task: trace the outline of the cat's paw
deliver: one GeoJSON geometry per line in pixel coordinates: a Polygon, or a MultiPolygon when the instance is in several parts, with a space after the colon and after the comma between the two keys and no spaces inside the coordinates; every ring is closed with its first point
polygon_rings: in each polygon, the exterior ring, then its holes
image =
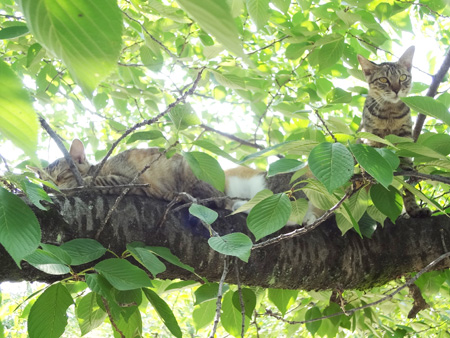
{"type": "Polygon", "coordinates": [[[304,218],[302,224],[305,225],[310,225],[312,224],[318,219],[317,216],[312,213],[307,212],[307,213],[304,218]]]}
{"type": "MultiPolygon", "coordinates": [[[[235,201],[231,209],[232,209],[233,212],[240,208],[240,207],[244,205],[249,201],[243,200],[237,200],[239,201],[235,201]]],[[[249,213],[250,210],[247,210],[246,213],[249,213]]]]}

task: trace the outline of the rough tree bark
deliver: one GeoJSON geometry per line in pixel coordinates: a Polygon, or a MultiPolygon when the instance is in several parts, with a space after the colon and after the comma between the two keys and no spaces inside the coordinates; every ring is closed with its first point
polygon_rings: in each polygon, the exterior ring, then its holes
{"type": "MultiPolygon", "coordinates": [[[[232,264],[239,264],[241,284],[275,288],[315,290],[334,289],[363,289],[383,284],[410,272],[419,271],[450,248],[450,223],[446,215],[424,219],[399,219],[395,225],[387,221],[383,227],[379,226],[371,239],[361,238],[351,230],[343,237],[332,218],[305,235],[253,251],[248,264],[232,260],[232,264]]],[[[169,212],[163,225],[158,226],[167,206],[166,202],[135,196],[128,196],[120,203],[99,239],[104,246],[119,254],[123,252],[127,243],[141,241],[148,245],[167,247],[186,264],[192,266],[199,275],[205,277],[210,281],[219,281],[222,272],[223,256],[208,247],[209,232],[194,218],[190,217],[187,208],[177,213],[169,212]]],[[[43,243],[59,244],[77,238],[93,238],[115,200],[114,196],[84,194],[76,197],[56,196],[48,212],[33,208],[41,225],[43,243]]],[[[1,247],[0,252],[0,281],[38,280],[52,282],[68,276],[50,276],[23,262],[20,270],[1,247]]],[[[218,210],[220,217],[212,226],[221,235],[238,231],[247,233],[244,215],[226,216],[228,211],[218,210]]],[[[166,279],[198,279],[192,273],[166,263],[168,270],[156,277],[166,279]]],[[[450,260],[444,260],[437,268],[450,268],[450,260]]],[[[236,283],[235,274],[228,274],[227,282],[236,283]]]]}

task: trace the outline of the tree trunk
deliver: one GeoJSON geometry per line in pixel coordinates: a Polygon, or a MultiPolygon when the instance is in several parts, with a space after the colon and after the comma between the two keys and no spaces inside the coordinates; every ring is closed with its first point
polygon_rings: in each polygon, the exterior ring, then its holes
{"type": "MultiPolygon", "coordinates": [[[[343,237],[332,218],[306,234],[253,251],[247,264],[234,258],[230,264],[239,264],[241,284],[274,288],[316,290],[335,289],[364,289],[383,284],[410,272],[417,272],[450,248],[450,223],[446,215],[423,219],[398,219],[395,225],[388,221],[376,230],[371,239],[361,237],[351,230],[343,237]]],[[[217,282],[221,277],[224,256],[211,249],[208,244],[209,232],[197,219],[189,215],[187,208],[175,213],[170,210],[163,224],[159,224],[167,207],[167,202],[136,196],[128,196],[121,201],[98,240],[107,248],[120,255],[125,249],[126,244],[135,241],[141,241],[147,245],[168,247],[182,262],[193,267],[198,275],[217,282]]],[[[59,244],[77,238],[94,238],[109,210],[115,202],[116,196],[82,194],[76,197],[56,196],[48,212],[32,207],[42,227],[42,243],[59,244]]],[[[1,247],[0,281],[38,280],[48,282],[59,280],[68,276],[54,276],[46,274],[23,262],[20,270],[1,247]]],[[[236,231],[249,234],[245,224],[245,215],[226,216],[228,211],[218,210],[220,216],[212,226],[221,236],[236,231]]],[[[156,277],[164,279],[199,279],[190,272],[167,263],[167,270],[156,277]]],[[[235,273],[229,273],[226,282],[237,283],[235,273]]],[[[437,268],[450,268],[450,260],[444,260],[437,268]]],[[[73,267],[78,272],[84,267],[73,267]]]]}

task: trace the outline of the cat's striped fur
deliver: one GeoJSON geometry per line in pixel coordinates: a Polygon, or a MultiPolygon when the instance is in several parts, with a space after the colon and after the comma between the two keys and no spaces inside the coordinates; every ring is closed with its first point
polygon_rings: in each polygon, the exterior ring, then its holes
{"type": "MultiPolygon", "coordinates": [[[[224,197],[224,194],[205,182],[198,179],[193,173],[188,164],[181,155],[176,154],[169,158],[160,152],[158,148],[149,148],[145,149],[132,149],[124,151],[106,161],[95,181],[95,186],[113,186],[130,184],[135,177],[146,165],[150,167],[142,173],[136,183],[141,184],[148,184],[148,187],[136,188],[131,189],[130,194],[145,195],[155,198],[171,201],[181,192],[185,192],[196,198],[224,197]]],[[[76,180],[65,159],[61,158],[52,163],[42,171],[40,171],[40,176],[44,179],[51,180],[60,188],[73,188],[77,186],[76,180]]],[[[69,153],[77,166],[86,185],[91,183],[93,174],[99,166],[90,164],[86,159],[84,147],[80,140],[75,139],[71,145],[69,153]]],[[[221,200],[214,203],[219,207],[224,207],[232,202],[225,200],[221,200]]],[[[119,194],[123,189],[112,189],[101,192],[119,194]]]]}
{"type": "MultiPolygon", "coordinates": [[[[358,59],[363,71],[369,86],[369,92],[365,102],[363,112],[361,124],[358,131],[368,132],[383,138],[390,134],[398,136],[412,138],[412,121],[409,107],[399,99],[405,97],[409,92],[412,84],[411,71],[414,52],[414,46],[407,49],[397,62],[385,62],[377,65],[358,54],[358,59]]],[[[412,217],[425,217],[430,215],[430,210],[427,208],[420,208],[416,203],[414,195],[405,188],[403,199],[406,212],[412,217]]],[[[407,170],[412,170],[412,159],[408,158],[401,158],[401,168],[407,170]]],[[[384,144],[370,140],[364,139],[362,142],[374,147],[384,147],[384,144]]]]}

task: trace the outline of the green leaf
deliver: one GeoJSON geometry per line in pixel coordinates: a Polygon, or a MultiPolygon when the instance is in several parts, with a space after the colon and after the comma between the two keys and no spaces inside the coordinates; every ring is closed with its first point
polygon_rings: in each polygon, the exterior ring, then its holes
{"type": "Polygon", "coordinates": [[[389,186],[389,189],[385,189],[381,184],[375,184],[370,189],[370,196],[376,208],[391,219],[394,224],[396,220],[401,213],[403,208],[403,201],[402,197],[397,190],[393,186],[389,186]]]}
{"type": "Polygon", "coordinates": [[[24,258],[29,264],[40,270],[52,275],[62,275],[66,274],[70,272],[70,268],[60,259],[52,253],[37,249],[36,251],[29,255],[24,258]]]}
{"type": "Polygon", "coordinates": [[[107,316],[107,313],[100,308],[97,303],[96,296],[95,292],[90,292],[77,301],[76,308],[76,318],[77,318],[81,333],[81,335],[85,335],[102,324],[107,316]]]}
{"type": "MultiPolygon", "coordinates": [[[[216,300],[218,294],[218,290],[219,284],[217,283],[205,283],[196,289],[194,293],[195,295],[195,304],[193,305],[197,305],[202,303],[213,299],[216,300]]],[[[229,288],[229,287],[227,284],[223,285],[222,292],[225,293],[229,288]]]]}
{"type": "Polygon", "coordinates": [[[220,166],[216,159],[205,153],[199,152],[184,152],[182,153],[184,157],[187,161],[190,167],[197,178],[206,182],[210,184],[218,190],[220,191],[224,191],[225,183],[225,176],[224,172],[220,166]]]}
{"type": "Polygon", "coordinates": [[[0,30],[0,39],[12,39],[23,35],[28,33],[29,31],[28,26],[27,28],[26,24],[19,22],[15,22],[14,26],[6,27],[0,30]]]}
{"type": "MultiPolygon", "coordinates": [[[[96,274],[86,274],[85,277],[86,283],[91,290],[97,294],[98,294],[98,298],[102,297],[106,299],[112,315],[114,319],[118,319],[122,311],[122,310],[117,303],[115,299],[114,293],[115,289],[112,286],[102,275],[96,274]]],[[[98,303],[102,309],[106,311],[101,301],[98,303]]]]}
{"type": "Polygon", "coordinates": [[[345,146],[339,143],[329,143],[325,142],[316,146],[311,152],[308,159],[309,166],[312,172],[320,182],[322,182],[330,193],[350,180],[353,174],[354,161],[352,155],[345,146]]]}
{"type": "Polygon", "coordinates": [[[257,204],[250,212],[247,218],[247,224],[249,229],[255,237],[256,241],[279,230],[286,225],[291,213],[291,206],[289,198],[284,193],[280,193],[269,197],[257,204]]]}
{"type": "MultiPolygon", "coordinates": [[[[140,333],[142,333],[142,320],[140,311],[137,309],[133,309],[133,311],[128,317],[122,316],[118,317],[115,322],[118,328],[123,335],[123,337],[139,337],[140,333]]],[[[114,330],[114,338],[121,338],[122,336],[118,332],[114,330]]]]}
{"type": "MultiPolygon", "coordinates": [[[[321,317],[322,316],[320,311],[318,307],[311,307],[305,314],[305,320],[309,320],[321,317]]],[[[315,334],[319,329],[322,323],[322,321],[314,321],[312,322],[306,323],[305,325],[307,329],[311,334],[313,337],[315,334]]]]}
{"type": "Polygon", "coordinates": [[[170,263],[193,273],[195,273],[194,269],[192,267],[181,262],[180,259],[171,253],[170,249],[169,249],[165,247],[161,247],[147,246],[145,247],[147,248],[157,255],[166,260],[170,263]]]}
{"type": "MultiPolygon", "coordinates": [[[[235,337],[240,337],[242,328],[242,316],[241,311],[237,310],[233,304],[233,292],[230,290],[224,294],[222,305],[221,322],[222,326],[227,332],[235,337]]],[[[246,315],[245,317],[245,328],[244,333],[247,329],[250,321],[246,315]]]]}
{"type": "Polygon", "coordinates": [[[47,194],[42,187],[27,180],[24,180],[23,184],[21,185],[24,191],[31,202],[37,207],[42,210],[48,210],[48,208],[44,207],[41,203],[41,201],[46,201],[50,203],[53,203],[52,199],[47,194]]]}
{"type": "Polygon", "coordinates": [[[227,152],[218,147],[216,144],[210,141],[206,140],[198,140],[192,143],[192,144],[203,148],[215,154],[225,158],[233,162],[237,163],[238,161],[227,153],[227,152]]]}
{"type": "Polygon", "coordinates": [[[67,322],[67,317],[66,312],[69,306],[73,304],[73,300],[67,289],[61,283],[57,283],[46,289],[38,298],[31,308],[28,318],[28,333],[30,338],[59,338],[64,333],[67,322]]]}
{"type": "Polygon", "coordinates": [[[438,119],[450,126],[450,114],[446,106],[442,102],[438,101],[433,98],[426,96],[414,96],[410,97],[404,97],[400,99],[407,104],[410,108],[418,112],[438,119]]]}
{"type": "Polygon", "coordinates": [[[304,167],[305,167],[306,164],[297,160],[291,159],[281,159],[277,161],[272,163],[271,163],[268,170],[267,177],[269,177],[282,173],[287,173],[296,171],[304,167]]]}
{"type": "Polygon", "coordinates": [[[229,215],[232,215],[249,210],[263,200],[273,195],[273,192],[267,189],[266,189],[259,191],[252,199],[240,207],[232,213],[229,215]]]}
{"type": "Polygon", "coordinates": [[[344,39],[345,38],[341,37],[324,45],[319,49],[319,55],[318,53],[319,61],[319,69],[322,70],[326,68],[330,67],[336,64],[340,59],[343,53],[345,44],[344,43],[344,39]]]}
{"type": "Polygon", "coordinates": [[[229,8],[227,2],[223,1],[207,0],[177,0],[177,3],[207,32],[212,35],[231,52],[246,59],[247,59],[243,51],[239,35],[229,8]]]}
{"type": "Polygon", "coordinates": [[[183,130],[193,125],[197,125],[201,122],[197,115],[193,112],[191,106],[188,104],[179,104],[174,107],[169,111],[168,115],[177,130],[183,130]]]}
{"type": "Polygon", "coordinates": [[[252,246],[252,242],[250,238],[244,234],[239,232],[233,233],[218,237],[213,237],[208,240],[208,244],[209,244],[211,248],[218,252],[226,255],[238,257],[245,262],[247,262],[250,255],[252,246]]]}
{"type": "Polygon", "coordinates": [[[145,272],[124,259],[113,258],[109,259],[106,259],[95,265],[94,269],[107,279],[109,283],[117,289],[122,291],[145,287],[151,287],[152,285],[149,277],[145,272]]]}
{"type": "Polygon", "coordinates": [[[393,179],[393,170],[388,162],[373,148],[366,145],[360,144],[354,144],[350,145],[350,149],[358,162],[370,175],[386,188],[392,183],[393,179]]]}
{"type": "Polygon", "coordinates": [[[291,223],[298,224],[302,224],[304,218],[308,210],[308,201],[305,199],[301,198],[294,201],[291,201],[291,208],[292,206],[291,214],[289,218],[289,222],[291,223]]]}
{"type": "MultiPolygon", "coordinates": [[[[410,155],[421,155],[429,158],[440,159],[446,159],[446,156],[440,153],[435,151],[428,147],[420,144],[414,143],[401,143],[397,144],[397,146],[402,152],[406,150],[406,154],[413,153],[410,155]]],[[[404,155],[401,152],[400,155],[404,155]]]]}
{"type": "Polygon", "coordinates": [[[0,60],[0,88],[2,88],[0,92],[0,112],[0,131],[5,138],[12,141],[15,145],[23,150],[34,162],[38,162],[36,155],[38,136],[38,123],[36,113],[34,112],[28,92],[24,88],[22,82],[6,63],[0,60]]]}
{"type": "Polygon", "coordinates": [[[81,238],[72,240],[61,245],[61,249],[67,252],[71,258],[71,265],[79,265],[88,263],[93,261],[99,258],[105,254],[106,250],[100,243],[95,240],[88,238],[84,239],[81,238]]]}
{"type": "Polygon", "coordinates": [[[140,263],[156,277],[160,273],[165,272],[166,268],[165,264],[160,261],[151,251],[150,249],[133,245],[135,243],[127,244],[127,248],[135,259],[140,263]]]}
{"type": "Polygon", "coordinates": [[[247,9],[250,16],[250,17],[255,24],[258,30],[262,29],[268,22],[269,16],[269,0],[246,0],[247,9]]]}
{"type": "Polygon", "coordinates": [[[332,104],[344,103],[348,103],[352,101],[352,97],[351,93],[344,90],[340,88],[335,88],[330,92],[328,93],[326,97],[327,103],[332,104]]]}
{"type": "Polygon", "coordinates": [[[393,170],[397,169],[400,164],[400,160],[398,156],[394,154],[391,150],[384,148],[375,148],[376,151],[388,162],[391,167],[392,171],[393,170]]]}
{"type": "Polygon", "coordinates": [[[177,321],[172,311],[165,301],[158,296],[155,292],[149,289],[145,288],[144,287],[143,291],[147,298],[150,302],[165,325],[172,334],[176,337],[182,337],[182,333],[177,321]]]}
{"type": "Polygon", "coordinates": [[[36,40],[48,50],[62,60],[76,81],[82,88],[85,94],[90,96],[99,83],[116,68],[121,49],[122,25],[122,14],[115,0],[105,0],[100,5],[87,0],[57,2],[42,0],[21,0],[21,6],[29,27],[36,40]]]}
{"type": "Polygon", "coordinates": [[[200,219],[209,225],[213,223],[218,217],[218,213],[215,211],[211,209],[204,206],[193,203],[190,207],[189,210],[190,214],[200,219]]]}
{"type": "Polygon", "coordinates": [[[198,330],[207,326],[212,323],[215,317],[216,309],[216,298],[208,301],[203,302],[200,304],[195,306],[192,315],[193,320],[195,329],[198,330]]]}
{"type": "Polygon", "coordinates": [[[138,141],[145,141],[152,140],[160,138],[164,138],[164,136],[161,131],[157,130],[148,130],[150,131],[137,132],[133,134],[128,138],[126,142],[127,144],[132,143],[138,141]]]}
{"type": "Polygon", "coordinates": [[[19,263],[22,259],[35,251],[38,247],[41,240],[41,230],[37,219],[32,211],[20,198],[0,187],[0,242],[16,263],[20,267],[19,263]]]}
{"type": "Polygon", "coordinates": [[[271,0],[271,3],[282,12],[285,14],[286,14],[291,4],[291,1],[289,0],[271,0]]]}
{"type": "Polygon", "coordinates": [[[283,315],[285,315],[287,310],[293,305],[298,295],[298,291],[297,290],[275,289],[268,289],[268,298],[278,309],[283,315]]]}
{"type": "MultiPolygon", "coordinates": [[[[250,319],[252,318],[254,309],[255,309],[257,300],[255,292],[252,289],[248,288],[242,288],[241,290],[242,294],[242,298],[244,305],[245,312],[246,316],[250,319]]],[[[234,306],[238,311],[242,312],[241,306],[241,302],[239,292],[239,290],[233,293],[232,300],[234,306]]]]}

